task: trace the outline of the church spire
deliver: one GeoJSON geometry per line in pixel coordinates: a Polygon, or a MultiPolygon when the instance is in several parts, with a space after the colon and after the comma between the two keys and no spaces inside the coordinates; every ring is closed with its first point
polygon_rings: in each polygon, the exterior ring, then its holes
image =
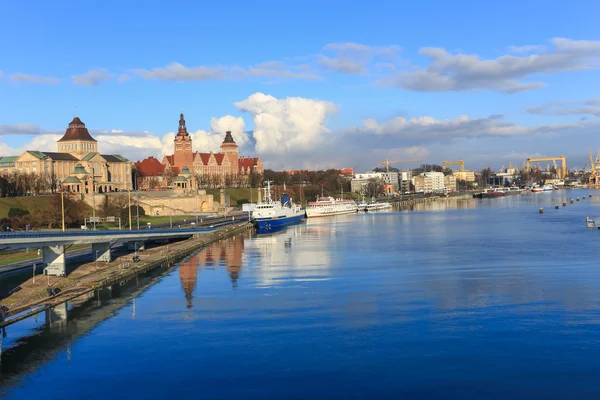
{"type": "Polygon", "coordinates": [[[181,112],[180,116],[178,132],[178,136],[179,135],[187,136],[188,134],[184,117],[184,114],[182,113],[181,112]]]}

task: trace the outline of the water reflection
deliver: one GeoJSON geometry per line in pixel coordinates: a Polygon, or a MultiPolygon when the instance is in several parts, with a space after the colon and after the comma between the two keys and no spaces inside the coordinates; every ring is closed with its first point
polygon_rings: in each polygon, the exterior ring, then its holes
{"type": "Polygon", "coordinates": [[[335,236],[336,232],[335,222],[344,221],[340,218],[335,217],[328,222],[315,223],[310,220],[299,224],[289,226],[284,230],[271,234],[258,234],[246,243],[247,255],[260,259],[255,273],[257,286],[275,286],[295,282],[326,279],[330,275],[331,259],[329,246],[330,242],[322,240],[323,236],[335,236]]]}

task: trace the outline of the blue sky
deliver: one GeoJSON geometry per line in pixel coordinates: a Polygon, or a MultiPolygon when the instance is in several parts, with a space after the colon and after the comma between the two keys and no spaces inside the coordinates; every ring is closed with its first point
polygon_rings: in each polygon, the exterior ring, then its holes
{"type": "Polygon", "coordinates": [[[272,1],[215,3],[203,2],[64,1],[58,2],[7,0],[0,8],[0,154],[17,154],[24,149],[55,150],[54,142],[76,112],[99,140],[102,152],[121,153],[134,160],[168,152],[182,105],[197,151],[216,150],[225,129],[231,129],[246,155],[260,155],[271,168],[330,167],[372,168],[378,160],[418,158],[430,163],[461,158],[472,168],[522,162],[527,155],[567,155],[570,166],[584,166],[588,152],[600,146],[594,139],[600,107],[599,75],[600,38],[595,27],[600,5],[589,1],[465,2],[354,2],[330,1],[276,2],[272,1]]]}

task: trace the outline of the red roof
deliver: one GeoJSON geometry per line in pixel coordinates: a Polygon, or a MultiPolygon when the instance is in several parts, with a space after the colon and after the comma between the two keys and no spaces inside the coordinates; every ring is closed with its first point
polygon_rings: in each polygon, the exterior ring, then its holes
{"type": "Polygon", "coordinates": [[[170,165],[173,165],[174,163],[174,155],[170,155],[165,156],[165,157],[170,165]]]}
{"type": "Polygon", "coordinates": [[[224,158],[225,154],[221,153],[216,153],[218,154],[214,154],[216,160],[218,165],[221,165],[224,158]]]}
{"type": "Polygon", "coordinates": [[[207,165],[210,157],[210,153],[198,153],[198,152],[194,154],[199,157],[200,157],[201,161],[202,161],[203,165],[207,165]]]}
{"type": "Polygon", "coordinates": [[[135,164],[140,175],[145,176],[159,176],[163,174],[165,167],[160,161],[153,157],[149,157],[139,162],[136,162],[135,164]]]}
{"type": "Polygon", "coordinates": [[[96,141],[89,133],[83,122],[76,116],[71,122],[68,127],[63,137],[58,142],[76,140],[96,141]]]}
{"type": "Polygon", "coordinates": [[[238,164],[240,169],[247,169],[245,168],[253,169],[253,168],[258,162],[258,158],[249,158],[243,157],[238,160],[238,164]]]}

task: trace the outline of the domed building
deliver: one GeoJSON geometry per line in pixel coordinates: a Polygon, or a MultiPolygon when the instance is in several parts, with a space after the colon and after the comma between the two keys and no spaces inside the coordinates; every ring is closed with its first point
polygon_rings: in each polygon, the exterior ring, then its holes
{"type": "Polygon", "coordinates": [[[45,176],[51,188],[62,187],[66,190],[82,193],[100,193],[132,189],[131,162],[121,155],[99,154],[98,143],[90,134],[84,123],[76,116],[69,124],[64,135],[57,142],[57,152],[39,151],[27,151],[15,159],[11,171],[4,169],[3,173],[5,177],[14,171],[20,173],[32,173],[45,176]]]}

